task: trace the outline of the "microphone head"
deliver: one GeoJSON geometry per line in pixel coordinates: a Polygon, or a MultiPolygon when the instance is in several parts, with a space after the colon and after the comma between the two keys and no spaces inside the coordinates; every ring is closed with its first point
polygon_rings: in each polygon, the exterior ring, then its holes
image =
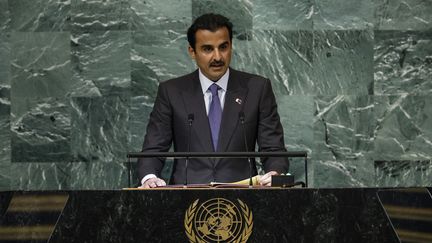
{"type": "Polygon", "coordinates": [[[194,120],[194,114],[188,114],[188,121],[190,122],[194,120]]]}

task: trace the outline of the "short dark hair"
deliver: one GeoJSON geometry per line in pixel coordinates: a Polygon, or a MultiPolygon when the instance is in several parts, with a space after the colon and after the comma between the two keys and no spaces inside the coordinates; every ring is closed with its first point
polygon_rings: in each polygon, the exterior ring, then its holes
{"type": "Polygon", "coordinates": [[[187,36],[189,44],[194,50],[195,48],[196,40],[195,35],[197,31],[201,29],[206,30],[212,31],[213,32],[219,29],[220,28],[226,27],[228,30],[230,39],[232,42],[232,30],[233,26],[229,19],[219,14],[209,13],[207,13],[197,18],[189,28],[187,32],[187,36]]]}

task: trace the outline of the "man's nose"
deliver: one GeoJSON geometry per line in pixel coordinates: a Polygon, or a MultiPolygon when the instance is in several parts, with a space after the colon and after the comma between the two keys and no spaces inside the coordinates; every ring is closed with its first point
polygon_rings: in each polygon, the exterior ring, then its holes
{"type": "Polygon", "coordinates": [[[219,50],[217,49],[215,49],[214,52],[214,59],[218,61],[221,60],[221,54],[219,50]]]}

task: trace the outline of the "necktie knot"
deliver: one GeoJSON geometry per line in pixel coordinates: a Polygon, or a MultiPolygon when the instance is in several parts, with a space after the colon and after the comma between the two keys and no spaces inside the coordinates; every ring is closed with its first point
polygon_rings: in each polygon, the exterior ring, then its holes
{"type": "Polygon", "coordinates": [[[210,91],[213,97],[216,96],[218,96],[218,90],[222,88],[221,87],[214,83],[215,84],[212,84],[209,88],[210,91]]]}

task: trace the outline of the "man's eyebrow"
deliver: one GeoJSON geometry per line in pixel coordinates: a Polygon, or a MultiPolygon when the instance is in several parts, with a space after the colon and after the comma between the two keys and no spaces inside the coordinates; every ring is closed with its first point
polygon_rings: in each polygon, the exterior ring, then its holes
{"type": "Polygon", "coordinates": [[[222,43],[218,46],[220,46],[224,45],[229,44],[229,41],[226,41],[222,43]]]}
{"type": "Polygon", "coordinates": [[[209,44],[204,44],[199,47],[201,48],[213,48],[213,46],[209,44]]]}

